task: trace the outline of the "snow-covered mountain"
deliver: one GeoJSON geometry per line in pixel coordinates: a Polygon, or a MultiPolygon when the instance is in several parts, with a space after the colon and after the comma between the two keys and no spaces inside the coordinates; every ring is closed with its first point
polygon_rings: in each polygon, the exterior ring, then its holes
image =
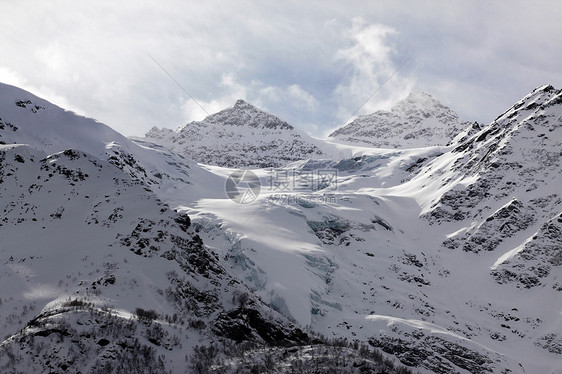
{"type": "MultiPolygon", "coordinates": [[[[414,195],[421,209],[420,216],[432,226],[431,232],[442,232],[442,247],[448,257],[464,262],[470,278],[465,279],[470,286],[457,284],[459,296],[452,299],[469,307],[465,314],[475,321],[479,314],[486,323],[474,324],[465,322],[467,335],[481,335],[480,343],[499,351],[508,346],[512,349],[511,357],[519,348],[522,357],[529,357],[524,367],[527,372],[550,372],[551,366],[539,367],[550,357],[561,357],[562,327],[559,323],[561,307],[560,287],[562,243],[561,228],[562,198],[559,187],[562,182],[562,91],[547,85],[538,88],[515,104],[490,124],[477,131],[473,129],[458,141],[449,152],[431,162],[413,179],[402,188],[412,185],[426,186],[414,195]],[[540,350],[533,358],[533,350],[540,350]]],[[[553,362],[552,367],[560,368],[559,364],[553,362]]],[[[452,271],[446,275],[451,280],[452,271]]]]}
{"type": "Polygon", "coordinates": [[[255,297],[221,265],[217,254],[205,247],[186,214],[177,213],[164,203],[144,184],[134,180],[113,165],[80,151],[70,149],[50,155],[22,145],[3,145],[0,149],[1,169],[0,206],[5,207],[0,229],[2,233],[2,292],[3,338],[0,363],[3,372],[61,372],[69,369],[74,372],[180,372],[187,363],[182,357],[192,352],[192,347],[214,335],[236,340],[261,340],[279,345],[297,345],[311,341],[307,335],[255,297]]]}
{"type": "Polygon", "coordinates": [[[510,283],[519,288],[547,287],[556,290],[560,287],[556,275],[550,271],[560,263],[556,258],[562,254],[555,249],[560,249],[560,213],[562,209],[562,200],[558,186],[562,164],[562,131],[560,124],[561,91],[549,86],[542,86],[532,92],[499,117],[489,126],[465,140],[452,150],[454,163],[446,168],[456,181],[447,185],[447,190],[431,200],[426,206],[424,215],[432,224],[457,223],[465,228],[450,235],[444,243],[446,247],[471,253],[494,252],[503,249],[509,249],[493,264],[491,273],[498,284],[510,283]],[[467,220],[478,224],[467,225],[467,220]]]}
{"type": "Polygon", "coordinates": [[[408,97],[395,104],[390,111],[381,110],[367,115],[360,116],[348,124],[336,130],[328,136],[331,141],[349,144],[365,145],[384,148],[408,148],[423,147],[435,145],[446,145],[462,130],[470,124],[461,120],[452,110],[443,105],[426,93],[411,93],[408,97]]]}
{"type": "MultiPolygon", "coordinates": [[[[261,181],[261,189],[251,204],[238,204],[229,199],[224,188],[237,169],[197,164],[169,149],[153,138],[131,141],[98,122],[73,115],[17,88],[1,85],[0,94],[0,209],[4,212],[0,224],[0,371],[15,372],[229,372],[325,372],[336,366],[340,372],[408,372],[397,363],[423,373],[555,373],[562,370],[561,284],[562,222],[562,92],[550,86],[539,87],[488,125],[465,125],[452,115],[450,125],[458,129],[440,143],[436,132],[410,149],[383,149],[327,143],[320,158],[311,153],[295,153],[286,167],[252,170],[261,181]]],[[[236,117],[260,127],[256,110],[239,101],[238,117],[226,111],[213,129],[233,129],[236,117]]],[[[215,161],[235,156],[234,148],[223,147],[211,155],[215,161]]],[[[270,163],[277,157],[272,149],[251,149],[270,163]]],[[[416,113],[436,113],[430,99],[426,109],[418,101],[416,113]]],[[[247,166],[254,155],[241,154],[235,165],[247,166]]],[[[200,131],[211,128],[210,117],[201,122],[200,131]]],[[[281,122],[272,126],[276,132],[285,127],[281,122]]]]}
{"type": "Polygon", "coordinates": [[[213,367],[222,372],[269,370],[295,364],[303,369],[343,364],[343,372],[355,372],[354,362],[370,370],[387,370],[398,373],[401,369],[384,355],[366,346],[359,350],[343,341],[329,340],[313,332],[306,332],[265,303],[231,272],[234,261],[212,245],[204,243],[198,232],[221,231],[219,227],[194,224],[185,212],[169,207],[173,196],[191,204],[203,196],[216,199],[217,190],[224,194],[222,179],[157,146],[140,146],[102,124],[70,113],[15,87],[0,84],[0,208],[4,211],[0,220],[0,372],[170,373],[207,372],[213,367]],[[168,196],[167,203],[160,196],[168,196]]]}
{"type": "Polygon", "coordinates": [[[292,161],[300,160],[304,158],[316,158],[322,155],[322,151],[318,148],[319,142],[275,116],[261,110],[242,100],[238,100],[234,106],[209,116],[202,121],[196,121],[189,123],[178,131],[167,129],[152,128],[146,135],[146,139],[202,163],[228,167],[276,167],[283,166],[292,161]]]}
{"type": "MultiPolygon", "coordinates": [[[[237,234],[236,240],[219,241],[221,248],[231,248],[233,258],[245,258],[233,269],[262,298],[300,323],[327,334],[365,341],[399,357],[401,362],[430,372],[449,373],[549,372],[560,368],[560,309],[557,259],[562,243],[556,227],[561,210],[558,188],[562,174],[559,162],[562,106],[559,91],[547,86],[539,88],[489,125],[474,124],[466,127],[448,147],[390,151],[357,149],[359,156],[338,160],[308,160],[290,165],[305,173],[327,169],[338,170],[337,189],[298,191],[270,188],[262,191],[256,202],[235,209],[217,201],[208,201],[191,209],[237,234]],[[517,286],[518,278],[527,279],[529,273],[538,279],[537,287],[517,286]],[[498,273],[506,264],[508,272],[498,273]]],[[[268,180],[268,170],[257,171],[263,180],[268,180]]],[[[209,230],[209,240],[217,241],[216,234],[209,230]]]]}

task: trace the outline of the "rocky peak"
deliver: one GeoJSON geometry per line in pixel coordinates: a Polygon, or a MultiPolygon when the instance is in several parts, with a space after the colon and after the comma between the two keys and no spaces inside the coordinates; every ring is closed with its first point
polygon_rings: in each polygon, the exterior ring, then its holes
{"type": "MultiPolygon", "coordinates": [[[[214,124],[224,126],[240,126],[263,129],[293,130],[294,129],[291,125],[275,116],[262,110],[239,98],[236,102],[234,106],[223,110],[215,114],[213,114],[198,123],[205,124],[214,124]]],[[[188,129],[194,122],[185,126],[184,129],[188,129]]]]}
{"type": "Polygon", "coordinates": [[[347,125],[333,132],[329,137],[335,141],[346,143],[359,143],[378,147],[403,148],[439,145],[446,145],[469,124],[459,119],[458,115],[450,109],[426,93],[420,92],[409,93],[406,98],[400,101],[389,111],[382,110],[359,117],[347,125]]]}
{"type": "Polygon", "coordinates": [[[240,108],[244,107],[249,108],[254,108],[255,110],[255,107],[249,103],[242,99],[239,99],[235,102],[234,107],[235,108],[240,108]]]}
{"type": "Polygon", "coordinates": [[[562,90],[554,88],[552,85],[543,85],[536,88],[529,94],[517,102],[505,112],[498,117],[495,121],[498,121],[506,118],[511,119],[524,111],[535,111],[538,109],[545,109],[546,107],[562,103],[562,90]]]}
{"type": "Polygon", "coordinates": [[[562,110],[562,91],[546,84],[534,90],[510,108],[491,123],[460,142],[451,152],[457,155],[452,169],[460,178],[458,183],[440,197],[428,216],[432,222],[473,220],[479,215],[485,222],[463,236],[451,237],[445,245],[457,248],[458,243],[463,242],[465,250],[476,252],[483,249],[493,250],[510,236],[518,235],[560,213],[560,194],[554,186],[558,185],[562,169],[562,128],[560,121],[562,110]],[[513,203],[513,196],[520,196],[520,201],[513,203]]]}
{"type": "Polygon", "coordinates": [[[434,99],[431,95],[424,92],[411,92],[406,98],[402,100],[397,103],[392,107],[391,111],[396,112],[402,112],[410,110],[414,108],[422,109],[439,108],[447,108],[438,101],[434,99]]]}
{"type": "Polygon", "coordinates": [[[305,159],[322,153],[310,137],[274,115],[262,110],[239,98],[234,105],[207,117],[203,120],[189,123],[179,131],[151,129],[146,135],[147,139],[200,162],[208,164],[231,167],[253,166],[262,167],[276,167],[289,162],[305,159]]]}

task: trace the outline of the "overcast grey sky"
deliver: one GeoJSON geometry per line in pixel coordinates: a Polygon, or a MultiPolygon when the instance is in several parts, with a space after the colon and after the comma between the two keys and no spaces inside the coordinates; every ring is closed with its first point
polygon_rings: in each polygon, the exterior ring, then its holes
{"type": "Polygon", "coordinates": [[[360,110],[359,115],[387,108],[413,90],[427,92],[457,112],[463,119],[489,122],[532,89],[546,82],[562,88],[562,4],[557,1],[301,1],[187,1],[171,0],[149,1],[11,1],[0,0],[0,81],[22,87],[63,107],[100,120],[126,135],[142,136],[151,126],[176,128],[190,121],[204,119],[205,113],[149,56],[153,56],[210,114],[227,107],[241,98],[277,115],[310,134],[320,136],[343,123],[405,60],[409,62],[360,110]]]}

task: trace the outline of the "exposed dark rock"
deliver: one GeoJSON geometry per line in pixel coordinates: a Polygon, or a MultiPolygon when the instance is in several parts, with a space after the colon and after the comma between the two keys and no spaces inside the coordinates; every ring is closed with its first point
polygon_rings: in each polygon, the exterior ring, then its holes
{"type": "Polygon", "coordinates": [[[265,319],[258,310],[251,308],[238,308],[229,312],[221,313],[214,323],[214,331],[217,335],[226,337],[238,342],[243,341],[254,341],[257,339],[261,340],[272,346],[288,346],[309,344],[311,338],[300,329],[293,326],[286,327],[279,324],[274,321],[265,319]]]}

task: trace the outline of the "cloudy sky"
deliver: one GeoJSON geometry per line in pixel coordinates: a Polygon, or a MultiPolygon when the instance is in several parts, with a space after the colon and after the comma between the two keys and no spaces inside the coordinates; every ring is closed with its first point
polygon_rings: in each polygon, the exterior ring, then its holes
{"type": "Polygon", "coordinates": [[[175,128],[230,106],[240,97],[277,115],[314,136],[323,136],[328,131],[343,124],[360,107],[358,115],[389,108],[411,91],[425,91],[457,112],[463,119],[489,122],[532,89],[546,82],[562,88],[562,6],[555,1],[345,1],[333,0],[311,1],[181,1],[177,0],[91,1],[0,1],[0,81],[22,87],[63,107],[99,120],[127,135],[141,136],[152,126],[175,128]]]}

